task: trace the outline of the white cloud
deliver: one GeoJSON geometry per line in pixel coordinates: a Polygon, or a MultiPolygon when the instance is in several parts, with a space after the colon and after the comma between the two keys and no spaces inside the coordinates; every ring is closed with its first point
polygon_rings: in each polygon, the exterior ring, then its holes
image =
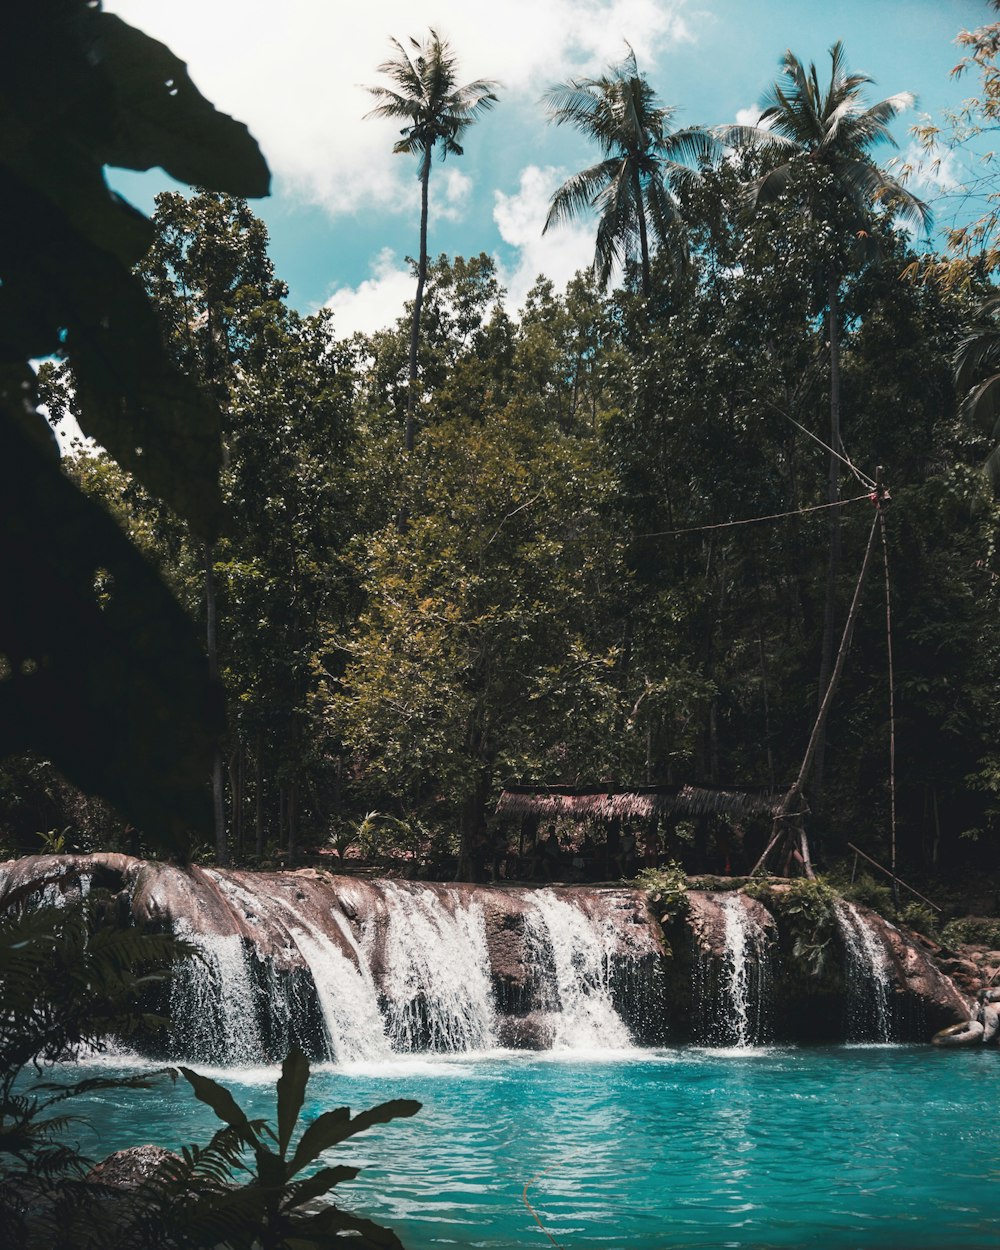
{"type": "Polygon", "coordinates": [[[401,267],[392,249],[384,247],[372,263],[372,276],[355,288],[341,286],[325,303],[335,314],[334,328],[338,338],[344,338],[356,331],[370,333],[390,325],[397,318],[403,314],[405,302],[414,296],[414,279],[409,267],[401,267]]]}
{"type": "Polygon", "coordinates": [[[593,261],[596,224],[563,224],[553,227],[543,237],[542,232],[552,193],[566,177],[566,171],[550,167],[542,168],[532,165],[522,169],[518,191],[510,195],[495,191],[494,221],[504,242],[518,250],[518,258],[513,268],[501,273],[511,309],[519,309],[540,272],[544,273],[560,291],[578,270],[589,266],[593,261]]]}
{"type": "MultiPolygon", "coordinates": [[[[552,193],[566,176],[566,170],[528,166],[521,173],[518,190],[511,194],[495,191],[494,220],[503,241],[516,250],[517,257],[511,266],[498,265],[498,277],[508,291],[507,305],[514,311],[519,310],[540,273],[546,274],[560,291],[577,271],[589,266],[594,256],[594,225],[560,225],[543,236],[542,231],[552,193]]],[[[405,302],[414,296],[414,277],[408,266],[403,266],[395,252],[388,247],[379,252],[372,265],[372,275],[355,287],[340,287],[325,303],[335,313],[335,331],[341,339],[356,331],[368,333],[387,326],[404,313],[405,302]]],[[[453,194],[465,194],[460,186],[453,194]]]]}
{"type": "MultiPolygon", "coordinates": [[[[378,82],[377,65],[390,57],[389,35],[422,37],[431,24],[459,51],[461,80],[487,76],[503,82],[502,100],[535,104],[545,86],[567,76],[594,72],[623,56],[625,39],[632,44],[643,67],[650,67],[662,49],[694,39],[683,12],[689,0],[497,0],[489,7],[468,4],[465,0],[438,0],[433,11],[416,19],[410,0],[375,0],[367,5],[349,6],[324,0],[182,0],[108,0],[105,7],[162,41],[188,62],[194,80],[210,100],[248,123],[274,170],[294,191],[338,214],[371,205],[410,211],[415,193],[413,169],[390,151],[399,129],[391,122],[362,121],[373,103],[364,86],[378,82]]],[[[448,211],[459,213],[464,198],[459,183],[452,183],[448,211]]]]}
{"type": "MultiPolygon", "coordinates": [[[[460,169],[453,167],[445,170],[443,203],[439,202],[439,198],[432,192],[431,198],[433,215],[436,219],[441,218],[452,221],[462,220],[473,188],[473,180],[464,174],[460,169]]],[[[433,184],[435,191],[441,178],[433,184]]]]}
{"type": "MultiPolygon", "coordinates": [[[[749,107],[738,109],[736,115],[736,125],[749,126],[755,127],[760,125],[760,118],[762,110],[759,106],[749,106],[749,107]]],[[[766,128],[767,124],[766,122],[763,127],[766,128]]]]}

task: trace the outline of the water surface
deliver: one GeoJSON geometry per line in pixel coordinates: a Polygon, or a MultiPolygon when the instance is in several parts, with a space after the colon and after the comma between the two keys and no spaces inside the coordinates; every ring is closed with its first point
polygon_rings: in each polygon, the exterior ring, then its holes
{"type": "MultiPolygon", "coordinates": [[[[990,1050],[945,1053],[926,1047],[875,1046],[807,1049],[622,1051],[403,1057],[385,1062],[315,1070],[305,1109],[307,1120],[334,1106],[349,1105],[356,1111],[391,1097],[417,1098],[425,1105],[419,1115],[358,1137],[328,1157],[365,1168],[356,1182],[339,1190],[344,1204],[394,1227],[409,1250],[455,1247],[513,1250],[557,1244],[569,1250],[822,1247],[838,1250],[981,1248],[1000,1246],[1000,1055],[990,1050]],[[521,1197],[526,1184],[537,1221],[521,1197]]],[[[210,1111],[195,1101],[185,1083],[162,1082],[155,1090],[104,1094],[88,1099],[89,1128],[83,1144],[93,1156],[150,1140],[169,1147],[207,1139],[217,1125],[210,1111]]],[[[251,1116],[273,1116],[274,1069],[217,1072],[251,1116]]]]}

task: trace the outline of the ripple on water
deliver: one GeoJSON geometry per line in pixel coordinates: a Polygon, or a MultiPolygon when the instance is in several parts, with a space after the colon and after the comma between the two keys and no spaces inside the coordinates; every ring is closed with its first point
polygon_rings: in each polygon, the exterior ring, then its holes
{"type": "MultiPolygon", "coordinates": [[[[341,1200],[395,1227],[409,1250],[455,1245],[512,1250],[549,1245],[522,1199],[523,1186],[544,1227],[571,1250],[640,1250],[816,1246],[837,1250],[976,1248],[1000,1244],[1000,1130],[994,1104],[1000,1060],[992,1053],[942,1055],[928,1047],[713,1050],[691,1048],[582,1059],[578,1056],[492,1053],[479,1056],[410,1056],[378,1065],[322,1066],[310,1081],[306,1120],[337,1104],[359,1109],[393,1097],[413,1097],[425,1104],[418,1117],[365,1134],[331,1156],[365,1168],[341,1200]]],[[[151,1139],[170,1146],[207,1138],[217,1124],[185,1087],[164,1082],[148,1092],[108,1091],[89,1098],[93,1154],[151,1139]]],[[[251,1115],[273,1116],[275,1068],[217,1072],[251,1115]]]]}

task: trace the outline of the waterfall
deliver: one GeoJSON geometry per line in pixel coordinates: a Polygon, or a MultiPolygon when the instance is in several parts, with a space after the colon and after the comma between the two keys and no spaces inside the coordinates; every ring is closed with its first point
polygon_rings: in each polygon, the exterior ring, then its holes
{"type": "Polygon", "coordinates": [[[693,993],[699,1038],[708,1045],[746,1049],[767,1041],[772,977],[771,936],[765,926],[766,912],[741,893],[734,891],[723,894],[706,894],[701,905],[699,955],[694,968],[693,993]]]}
{"type": "Polygon", "coordinates": [[[173,1038],[180,1053],[192,1060],[230,1065],[247,1065],[261,1062],[263,1044],[258,1025],[256,995],[247,952],[243,940],[237,936],[202,935],[187,931],[187,924],[179,921],[175,926],[177,932],[198,949],[198,955],[179,964],[171,982],[170,1011],[173,1038]]]}
{"type": "Polygon", "coordinates": [[[551,1016],[553,1049],[621,1049],[633,1045],[629,1030],[613,1005],[610,983],[611,962],[615,949],[614,933],[609,920],[598,920],[546,888],[530,895],[525,934],[526,957],[531,958],[542,972],[541,1009],[551,1016]]]}
{"type": "MultiPolygon", "coordinates": [[[[301,918],[295,918],[293,911],[287,927],[311,973],[323,1019],[331,1059],[337,1062],[353,1062],[387,1057],[389,1051],[379,1007],[377,991],[369,968],[359,957],[357,963],[350,960],[333,940],[317,926],[301,918]]],[[[349,929],[334,912],[331,919],[356,953],[357,948],[349,929]]]]}
{"type": "Polygon", "coordinates": [[[381,889],[387,905],[388,919],[384,953],[385,971],[382,987],[387,1034],[395,1051],[427,1050],[445,1052],[484,1050],[496,1046],[496,1014],[482,906],[453,897],[450,908],[433,889],[408,887],[394,882],[382,882],[381,889]]]}
{"type": "Polygon", "coordinates": [[[847,1036],[849,1041],[889,1042],[892,1038],[892,1008],[890,995],[893,983],[892,964],[884,942],[877,930],[851,902],[838,899],[836,903],[836,916],[845,952],[845,976],[847,996],[847,1036]]]}
{"type": "Polygon", "coordinates": [[[767,935],[759,921],[750,911],[743,895],[730,892],[723,903],[726,965],[723,981],[728,1010],[728,1023],[733,1046],[747,1048],[764,1040],[767,998],[770,985],[770,971],[767,935]]]}

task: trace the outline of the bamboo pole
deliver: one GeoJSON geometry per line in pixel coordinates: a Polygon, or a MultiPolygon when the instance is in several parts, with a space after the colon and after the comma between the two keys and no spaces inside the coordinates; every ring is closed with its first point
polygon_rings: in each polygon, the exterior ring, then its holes
{"type": "Polygon", "coordinates": [[[848,841],[847,846],[853,851],[892,879],[916,897],[940,913],[942,908],[899,879],[891,870],[887,869],[853,844],[848,841]]]}
{"type": "MultiPolygon", "coordinates": [[[[776,814],[772,837],[762,855],[752,869],[751,875],[755,875],[763,866],[768,856],[785,830],[779,822],[799,813],[803,790],[815,757],[818,744],[821,740],[836,689],[848,654],[861,601],[862,592],[874,547],[879,524],[878,505],[867,544],[862,566],[848,614],[834,666],[796,779],[789,788],[776,814]]],[[[804,824],[800,826],[800,845],[807,876],[813,876],[804,824]]]]}

